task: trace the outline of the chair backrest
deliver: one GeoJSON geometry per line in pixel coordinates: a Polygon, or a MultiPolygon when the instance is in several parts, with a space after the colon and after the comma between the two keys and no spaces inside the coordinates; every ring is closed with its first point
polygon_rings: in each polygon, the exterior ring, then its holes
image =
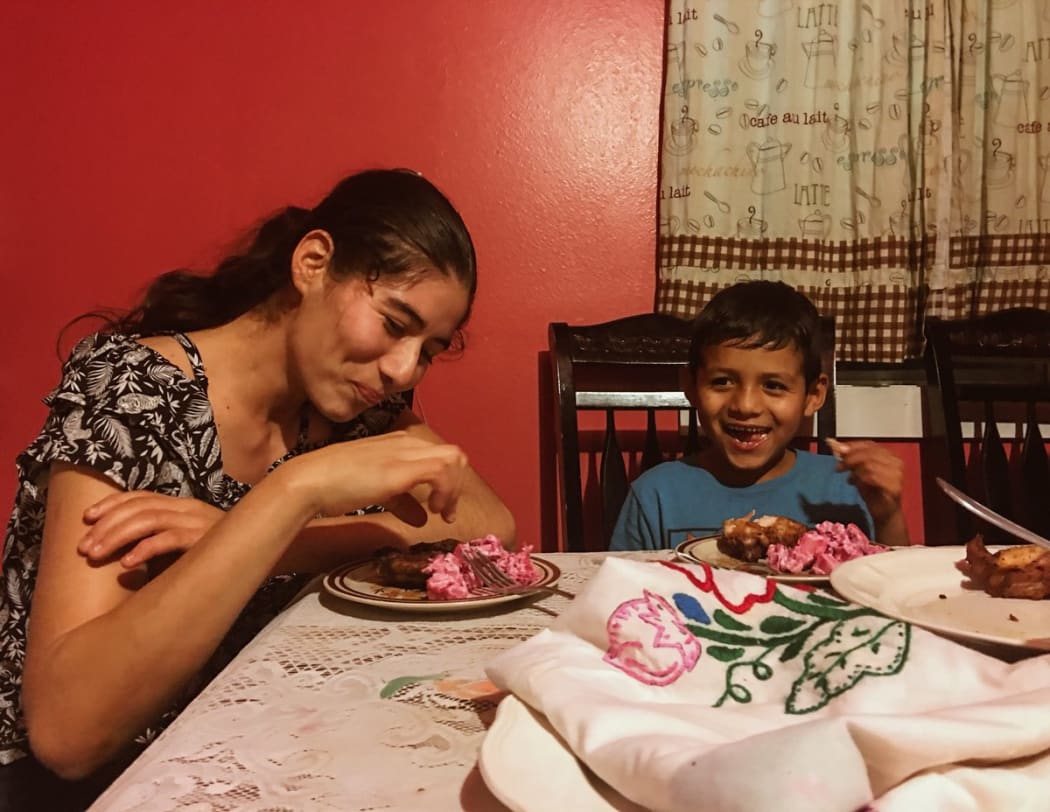
{"type": "MultiPolygon", "coordinates": [[[[1045,421],[1050,405],[1050,311],[1019,307],[972,319],[956,320],[927,319],[926,327],[927,390],[931,433],[945,442],[950,482],[994,509],[1044,535],[1050,536],[1050,474],[1045,447],[1039,430],[1040,416],[1045,421]],[[967,459],[963,426],[974,423],[974,444],[967,459]],[[1012,424],[1015,430],[1004,442],[998,424],[1012,424]],[[1006,449],[1020,444],[1020,452],[1011,465],[1006,449]]],[[[957,512],[958,539],[945,539],[959,544],[971,537],[978,522],[961,507],[957,512]]],[[[1005,541],[1009,539],[987,525],[980,528],[990,541],[1005,541]]]]}
{"type": "MultiPolygon", "coordinates": [[[[695,413],[681,389],[680,370],[687,364],[691,337],[691,322],[667,315],[650,313],[630,316],[599,324],[578,326],[559,322],[549,324],[549,348],[554,381],[556,453],[561,516],[566,550],[586,550],[585,538],[600,538],[599,546],[605,548],[628,491],[628,466],[624,460],[624,445],[616,426],[616,412],[644,412],[646,425],[638,465],[630,467],[638,474],[665,460],[693,453],[702,444],[695,413]],[[600,531],[586,533],[581,457],[580,412],[605,412],[605,427],[601,442],[601,460],[597,472],[602,518],[600,531]],[[672,412],[674,431],[658,431],[657,412],[672,412]],[[686,412],[684,431],[679,417],[686,412]],[[661,449],[661,437],[669,447],[661,449]]],[[[834,319],[821,319],[825,347],[824,366],[830,382],[827,399],[817,416],[818,449],[827,454],[826,438],[835,434],[835,406],[834,319]]]]}

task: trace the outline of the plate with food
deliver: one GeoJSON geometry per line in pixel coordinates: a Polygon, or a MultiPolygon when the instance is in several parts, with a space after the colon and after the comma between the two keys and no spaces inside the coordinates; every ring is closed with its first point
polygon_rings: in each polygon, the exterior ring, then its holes
{"type": "Polygon", "coordinates": [[[833,522],[823,522],[812,528],[786,517],[774,516],[753,517],[753,513],[742,518],[726,520],[719,535],[685,540],[675,548],[676,553],[687,559],[721,568],[739,570],[790,583],[827,583],[832,569],[847,560],[889,549],[872,543],[856,525],[833,522]]]}
{"type": "Polygon", "coordinates": [[[322,581],[324,589],[334,597],[358,603],[403,611],[433,613],[474,610],[522,599],[556,583],[560,576],[558,567],[545,559],[532,555],[530,546],[516,552],[506,550],[496,536],[490,536],[465,542],[450,539],[413,545],[407,549],[383,548],[370,558],[347,563],[326,575],[322,581]],[[487,557],[501,570],[523,587],[536,587],[501,595],[473,595],[470,590],[480,586],[461,552],[465,544],[487,557]]]}
{"type": "Polygon", "coordinates": [[[888,615],[967,642],[1050,651],[1050,552],[1032,545],[986,548],[979,536],[964,546],[906,547],[888,554],[846,562],[831,574],[832,587],[843,597],[888,615]]]}

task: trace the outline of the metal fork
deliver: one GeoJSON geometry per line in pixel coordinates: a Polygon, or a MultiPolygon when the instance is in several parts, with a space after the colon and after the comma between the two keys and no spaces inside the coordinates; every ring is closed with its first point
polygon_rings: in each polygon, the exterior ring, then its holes
{"type": "Polygon", "coordinates": [[[536,592],[541,591],[555,593],[572,599],[574,595],[551,585],[530,585],[518,583],[500,569],[490,558],[480,551],[465,545],[460,548],[463,558],[481,585],[471,591],[476,595],[493,597],[512,594],[536,592]]]}
{"type": "Polygon", "coordinates": [[[1050,540],[1012,521],[979,502],[938,476],[935,481],[949,497],[968,510],[989,523],[1006,531],[1017,538],[1050,550],[1050,540]]]}

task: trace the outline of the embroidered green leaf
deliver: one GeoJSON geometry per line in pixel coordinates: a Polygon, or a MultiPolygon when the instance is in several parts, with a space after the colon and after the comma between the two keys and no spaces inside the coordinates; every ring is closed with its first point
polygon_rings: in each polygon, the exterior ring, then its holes
{"type": "Polygon", "coordinates": [[[386,699],[391,697],[398,693],[401,689],[417,683],[441,679],[447,676],[447,673],[439,673],[419,676],[404,676],[391,680],[381,689],[380,698],[386,699]]]}
{"type": "Polygon", "coordinates": [[[808,600],[814,603],[826,606],[841,607],[847,606],[848,602],[831,596],[818,593],[809,593],[808,600]]]}
{"type": "Polygon", "coordinates": [[[801,634],[796,637],[789,643],[785,647],[778,658],[780,662],[787,662],[797,656],[813,631],[812,630],[807,634],[801,634]]]}
{"type": "Polygon", "coordinates": [[[752,697],[750,691],[742,685],[734,684],[728,687],[727,692],[732,699],[739,703],[749,703],[752,697]]]}
{"type": "Polygon", "coordinates": [[[749,630],[753,627],[738,620],[721,609],[716,609],[713,613],[714,620],[720,625],[727,629],[739,631],[749,630]]]}
{"type": "Polygon", "coordinates": [[[777,589],[773,597],[773,602],[787,609],[792,613],[832,620],[845,620],[855,617],[871,614],[871,610],[861,607],[853,607],[847,603],[840,603],[827,600],[811,601],[814,593],[810,593],[805,600],[799,600],[788,596],[784,590],[777,589]]]}
{"type": "Polygon", "coordinates": [[[743,655],[745,649],[738,647],[731,647],[712,645],[706,647],[705,652],[708,655],[721,662],[730,662],[738,658],[743,655]]]}
{"type": "Polygon", "coordinates": [[[795,630],[807,621],[801,619],[782,616],[770,616],[763,619],[760,624],[760,630],[765,633],[770,634],[784,634],[795,630]]]}
{"type": "Polygon", "coordinates": [[[773,676],[773,669],[764,662],[757,661],[752,664],[752,674],[758,679],[763,681],[767,680],[773,676]]]}
{"type": "Polygon", "coordinates": [[[803,632],[781,636],[767,637],[757,633],[745,634],[726,631],[710,626],[703,626],[686,623],[686,628],[695,636],[701,639],[729,646],[761,646],[767,648],[775,648],[786,644],[792,641],[796,635],[803,632]]]}
{"type": "Polygon", "coordinates": [[[810,713],[823,707],[834,697],[847,691],[865,676],[880,676],[898,673],[906,661],[910,642],[910,626],[904,622],[890,620],[880,615],[871,614],[834,623],[827,637],[816,644],[805,655],[805,670],[793,685],[785,706],[786,712],[794,714],[810,713]]]}

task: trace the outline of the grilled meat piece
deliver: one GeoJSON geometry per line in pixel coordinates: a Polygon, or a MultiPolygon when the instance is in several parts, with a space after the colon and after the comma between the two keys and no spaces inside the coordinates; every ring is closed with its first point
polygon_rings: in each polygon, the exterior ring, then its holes
{"type": "Polygon", "coordinates": [[[788,518],[768,515],[752,520],[753,512],[746,517],[726,520],[723,524],[722,532],[717,541],[717,548],[723,553],[743,561],[754,562],[765,557],[767,546],[775,543],[793,547],[808,528],[804,525],[788,518]]]}
{"type": "Polygon", "coordinates": [[[958,563],[958,568],[977,586],[993,597],[1018,598],[1037,600],[1050,598],[1050,552],[1036,545],[1024,545],[1006,548],[993,554],[985,547],[982,536],[978,534],[966,545],[966,558],[958,563]]]}
{"type": "Polygon", "coordinates": [[[429,574],[424,571],[432,559],[439,554],[452,552],[460,542],[455,539],[445,539],[440,541],[417,543],[405,550],[392,547],[385,547],[376,551],[377,576],[384,585],[410,589],[425,589],[429,574]]]}

